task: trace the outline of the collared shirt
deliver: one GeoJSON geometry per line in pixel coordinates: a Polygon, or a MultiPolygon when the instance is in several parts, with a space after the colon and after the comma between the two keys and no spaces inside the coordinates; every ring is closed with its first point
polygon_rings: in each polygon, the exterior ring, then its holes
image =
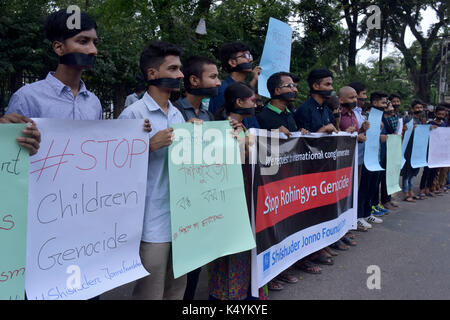
{"type": "Polygon", "coordinates": [[[363,115],[362,112],[362,108],[360,107],[355,107],[353,110],[354,113],[357,119],[358,125],[358,130],[361,129],[362,124],[367,120],[363,115]]]}
{"type": "MultiPolygon", "coordinates": [[[[366,121],[366,118],[363,116],[361,107],[357,107],[353,109],[353,112],[357,119],[358,125],[358,130],[361,129],[362,124],[366,121]]],[[[365,142],[358,142],[358,165],[362,165],[364,161],[364,154],[365,146],[365,142]]]]}
{"type": "Polygon", "coordinates": [[[347,130],[348,128],[352,126],[356,128],[358,130],[360,126],[358,122],[357,118],[355,114],[352,110],[348,111],[342,109],[341,113],[341,117],[339,125],[339,129],[343,131],[347,130]]]}
{"type": "MultiPolygon", "coordinates": [[[[157,243],[171,242],[171,228],[170,209],[169,186],[168,157],[168,147],[164,147],[149,154],[147,181],[147,189],[142,237],[142,241],[157,243]]],[[[169,109],[167,115],[153,99],[150,95],[146,92],[142,98],[123,110],[118,119],[148,119],[151,125],[152,130],[149,134],[149,140],[158,132],[166,129],[177,123],[184,123],[185,121],[180,111],[169,102],[169,109]]]]}
{"type": "Polygon", "coordinates": [[[209,113],[203,108],[202,103],[200,106],[198,115],[196,115],[194,107],[190,103],[187,98],[183,98],[176,101],[183,107],[184,111],[188,118],[188,120],[194,118],[200,119],[204,121],[211,121],[211,119],[209,113]]]}
{"type": "Polygon", "coordinates": [[[135,93],[128,95],[126,98],[124,106],[127,107],[140,99],[138,95],[135,93]]]}
{"type": "Polygon", "coordinates": [[[62,83],[61,81],[54,77],[53,73],[49,73],[45,79],[23,86],[13,94],[8,105],[7,114],[15,112],[31,118],[49,118],[62,119],[85,120],[102,120],[102,109],[101,104],[96,95],[87,90],[83,81],[80,82],[80,90],[76,97],[74,97],[70,87],[62,83]]]}
{"type": "Polygon", "coordinates": [[[311,96],[305,103],[298,107],[294,114],[294,117],[296,121],[298,128],[303,128],[311,132],[317,132],[321,128],[326,125],[330,124],[334,124],[334,117],[332,111],[326,106],[322,106],[311,96]]]}
{"type": "Polygon", "coordinates": [[[256,117],[261,128],[269,130],[273,129],[277,129],[283,126],[291,132],[299,131],[298,130],[295,120],[290,110],[286,107],[285,112],[279,109],[269,103],[266,107],[263,108],[261,112],[256,115],[256,117]]]}

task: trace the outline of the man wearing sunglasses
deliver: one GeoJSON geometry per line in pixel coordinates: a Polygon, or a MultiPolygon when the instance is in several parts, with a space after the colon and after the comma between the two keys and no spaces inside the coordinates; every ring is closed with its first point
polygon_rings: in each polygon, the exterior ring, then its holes
{"type": "MultiPolygon", "coordinates": [[[[223,69],[229,73],[228,77],[224,80],[219,88],[218,95],[212,98],[209,103],[209,111],[214,114],[222,107],[225,101],[224,96],[225,89],[233,82],[244,82],[248,75],[252,73],[253,77],[249,85],[254,88],[261,70],[260,66],[253,68],[253,57],[250,52],[250,48],[247,44],[240,42],[234,42],[232,43],[227,43],[221,47],[219,54],[223,69]]],[[[258,127],[255,117],[245,119],[243,123],[247,128],[254,127],[258,127]]]]}

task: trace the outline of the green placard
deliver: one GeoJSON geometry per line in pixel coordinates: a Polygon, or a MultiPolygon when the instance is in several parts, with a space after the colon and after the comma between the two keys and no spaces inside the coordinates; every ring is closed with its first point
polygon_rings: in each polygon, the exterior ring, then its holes
{"type": "Polygon", "coordinates": [[[24,299],[25,287],[26,240],[27,222],[28,192],[28,179],[29,157],[28,150],[21,148],[17,143],[16,138],[21,135],[21,131],[25,128],[25,124],[0,124],[0,146],[1,150],[0,155],[0,300],[19,300],[24,299]]]}
{"type": "Polygon", "coordinates": [[[401,190],[399,183],[400,172],[402,167],[402,143],[400,135],[392,134],[393,135],[388,135],[388,139],[386,143],[387,152],[386,167],[386,181],[387,193],[390,195],[397,192],[401,190]]]}
{"type": "Polygon", "coordinates": [[[170,183],[170,197],[174,275],[176,278],[210,262],[222,256],[249,250],[256,246],[251,228],[245,195],[242,168],[238,144],[231,134],[231,128],[227,120],[215,122],[205,122],[201,125],[187,123],[173,126],[176,138],[170,147],[168,160],[170,183]]]}

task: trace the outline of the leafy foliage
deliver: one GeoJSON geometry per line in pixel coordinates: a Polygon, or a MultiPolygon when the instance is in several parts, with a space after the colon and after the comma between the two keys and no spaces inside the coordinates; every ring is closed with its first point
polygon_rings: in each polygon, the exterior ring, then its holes
{"type": "MultiPolygon", "coordinates": [[[[311,69],[319,67],[329,68],[335,72],[335,90],[353,80],[360,80],[366,83],[369,91],[377,89],[400,92],[405,101],[411,100],[418,91],[417,80],[425,69],[428,74],[427,80],[430,85],[436,81],[434,58],[440,49],[438,40],[426,40],[443,33],[448,33],[448,23],[443,25],[439,33],[427,34],[410,48],[401,51],[402,57],[387,57],[382,61],[384,71],[382,75],[378,74],[378,61],[368,65],[349,65],[350,58],[353,54],[350,49],[351,34],[342,22],[345,15],[343,4],[350,1],[325,0],[309,1],[274,0],[217,1],[209,0],[13,0],[0,2],[0,106],[0,113],[11,94],[23,84],[22,79],[29,74],[28,82],[44,78],[47,72],[56,69],[57,59],[43,33],[43,21],[49,13],[72,4],[77,5],[97,20],[99,43],[95,68],[82,76],[88,88],[99,96],[105,111],[114,105],[115,114],[121,111],[126,95],[131,93],[138,83],[140,53],[149,40],[162,39],[175,43],[184,49],[184,57],[195,54],[202,55],[218,60],[218,51],[223,43],[240,40],[249,44],[257,64],[263,49],[269,18],[273,17],[289,23],[295,29],[291,57],[291,71],[301,76],[299,103],[307,98],[309,92],[305,79],[311,69]],[[194,32],[201,17],[206,20],[207,34],[199,35],[194,32]],[[424,47],[428,53],[428,60],[423,60],[424,47]],[[427,61],[428,69],[422,68],[422,61],[427,61]]],[[[389,37],[400,49],[400,42],[405,26],[419,23],[421,16],[416,9],[431,6],[440,12],[440,19],[448,22],[448,5],[441,1],[407,1],[380,0],[379,4],[384,11],[388,7],[390,15],[386,19],[389,37]],[[417,13],[417,21],[410,21],[404,12],[417,13]]],[[[377,47],[377,36],[361,26],[357,29],[360,35],[368,34],[367,46],[377,47]]],[[[368,2],[351,0],[351,4],[360,11],[367,7],[368,2]]]]}

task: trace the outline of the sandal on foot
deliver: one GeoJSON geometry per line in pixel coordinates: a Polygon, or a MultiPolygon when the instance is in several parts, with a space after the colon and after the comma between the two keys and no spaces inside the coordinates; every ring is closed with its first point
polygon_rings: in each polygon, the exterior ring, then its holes
{"type": "Polygon", "coordinates": [[[350,231],[344,236],[350,238],[351,239],[355,239],[355,235],[351,232],[350,231]]]}
{"type": "Polygon", "coordinates": [[[353,240],[348,237],[343,237],[341,240],[347,245],[351,246],[355,246],[357,245],[356,241],[353,240]]]}
{"type": "Polygon", "coordinates": [[[337,256],[340,254],[329,247],[325,247],[324,250],[327,252],[332,256],[337,256]]]}
{"type": "Polygon", "coordinates": [[[286,273],[282,273],[276,277],[277,282],[278,281],[281,281],[286,283],[293,284],[298,282],[298,278],[290,274],[286,273]]]}
{"type": "Polygon", "coordinates": [[[346,251],[350,248],[341,241],[340,240],[335,243],[329,246],[333,249],[342,251],[346,251]]]}
{"type": "Polygon", "coordinates": [[[318,266],[311,262],[307,260],[303,261],[300,261],[295,264],[295,267],[304,272],[312,274],[321,274],[322,269],[318,266]]]}
{"type": "Polygon", "coordinates": [[[395,202],[391,201],[389,202],[391,206],[395,207],[399,207],[399,205],[395,202]]]}
{"type": "Polygon", "coordinates": [[[325,265],[333,265],[334,263],[334,262],[332,258],[328,258],[327,256],[323,254],[319,254],[317,257],[317,258],[310,260],[314,263],[325,265]]]}
{"type": "Polygon", "coordinates": [[[412,198],[414,197],[406,197],[408,198],[404,198],[403,201],[414,203],[417,202],[412,198]]]}
{"type": "Polygon", "coordinates": [[[272,291],[280,291],[284,289],[283,285],[280,283],[276,281],[272,280],[273,281],[269,281],[268,285],[268,289],[272,291]]]}

